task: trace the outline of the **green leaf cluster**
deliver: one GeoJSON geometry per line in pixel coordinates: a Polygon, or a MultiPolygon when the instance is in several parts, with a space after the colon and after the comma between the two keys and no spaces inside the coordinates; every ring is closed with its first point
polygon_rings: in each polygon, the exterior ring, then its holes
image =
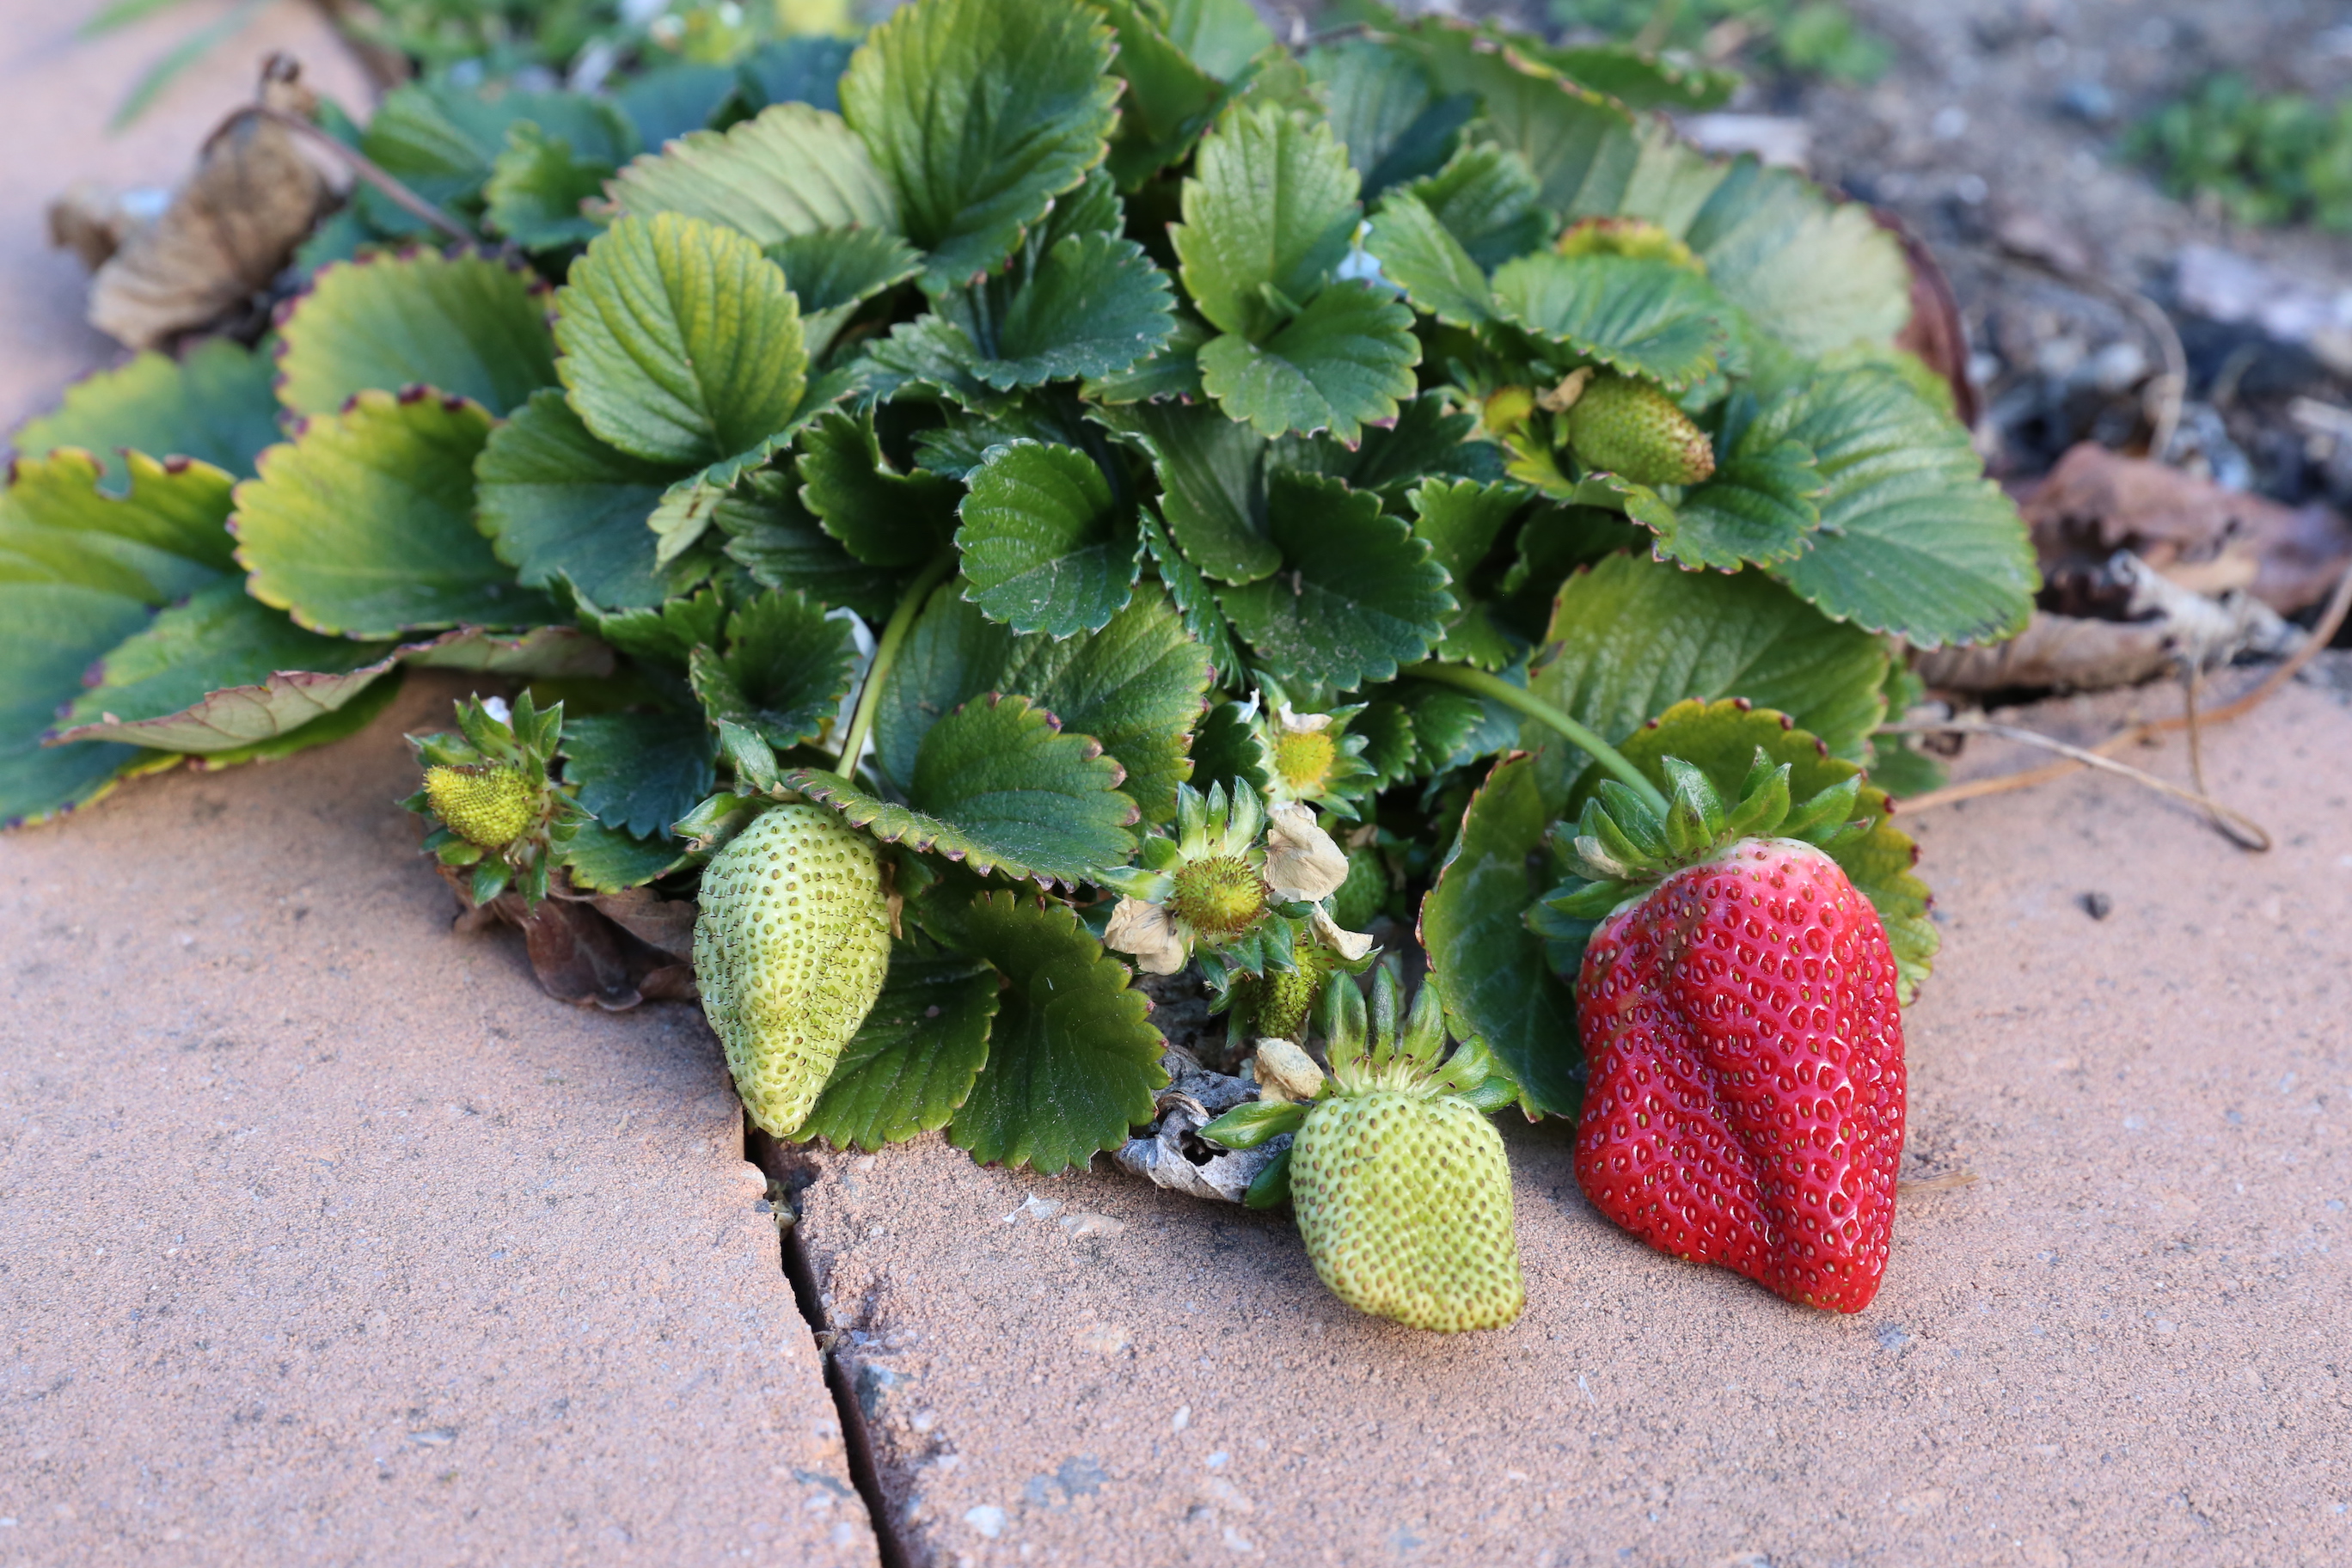
{"type": "MultiPolygon", "coordinates": [[[[146,767],[275,754],[356,729],[418,662],[503,677],[534,729],[526,749],[554,806],[523,885],[690,899],[708,855],[773,800],[818,802],[883,845],[902,930],[887,987],[807,1122],[811,1134],[868,1148],[939,1128],[977,1158],[1060,1170],[1124,1141],[1165,1080],[1135,947],[1106,947],[1123,899],[1156,905],[1203,858],[1245,895],[1274,839],[1241,800],[1301,805],[1348,837],[1338,902],[1269,896],[1259,925],[1167,958],[1224,977],[1289,972],[1342,908],[1381,946],[1423,945],[1449,1021],[1538,1115],[1575,1109],[1575,998],[1529,926],[1549,834],[1599,767],[1638,775],[1677,703],[1788,715],[1815,772],[1866,766],[1910,647],[1990,640],[2021,627],[2036,582],[2026,535],[1916,364],[1890,346],[1909,309],[1904,258],[1864,213],[1785,173],[1700,156],[1649,110],[1716,101],[1716,77],[1619,48],[1551,49],[1460,24],[1389,19],[1292,51],[1240,0],[915,0],[860,40],[746,41],[688,29],[674,66],[600,93],[404,87],[356,136],[373,161],[504,249],[417,247],[415,216],[367,195],[313,237],[308,280],[260,354],[222,342],[94,377],[23,433],[0,531],[0,818],[50,816],[146,767]],[[1598,374],[1646,383],[1706,435],[1715,465],[1703,483],[1647,488],[1579,460],[1564,416],[1598,374]]],[[[1890,839],[1866,868],[1890,925],[1916,920],[1890,839]]]]}

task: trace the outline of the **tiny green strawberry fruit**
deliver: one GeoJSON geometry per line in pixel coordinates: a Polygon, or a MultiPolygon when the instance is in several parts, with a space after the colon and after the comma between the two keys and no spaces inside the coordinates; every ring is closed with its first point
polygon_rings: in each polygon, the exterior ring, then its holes
{"type": "Polygon", "coordinates": [[[433,765],[425,771],[425,789],[433,811],[453,831],[471,844],[487,850],[502,850],[532,825],[538,804],[534,792],[519,769],[504,764],[433,765]]]}
{"type": "Polygon", "coordinates": [[[530,910],[543,900],[588,814],[574,800],[572,788],[555,777],[562,742],[563,709],[560,702],[541,710],[526,689],[509,705],[504,699],[473,697],[455,704],[457,731],[409,736],[423,766],[423,786],[401,804],[434,824],[421,845],[454,878],[464,873],[464,892],[478,908],[514,891],[530,910]]]}
{"type": "Polygon", "coordinates": [[[1714,473],[1715,462],[1710,438],[1662,391],[1648,383],[1608,372],[1594,378],[1568,410],[1566,419],[1570,446],[1579,462],[1589,469],[1611,472],[1641,485],[1689,485],[1703,482],[1714,473]]]}
{"type": "Polygon", "coordinates": [[[1331,1061],[1332,1091],[1308,1109],[1290,1152],[1289,1183],[1297,1225],[1318,1275],[1334,1294],[1360,1310],[1440,1333],[1500,1328],[1517,1320],[1526,1300],[1514,1230],[1510,1173],[1502,1142],[1486,1113],[1516,1093],[1497,1074],[1483,1042],[1472,1042],[1441,1063],[1446,1031],[1435,988],[1424,985],[1399,1037],[1394,973],[1384,965],[1375,976],[1368,1040],[1362,994],[1347,976],[1332,979],[1318,1016],[1331,1061]]]}
{"type": "Polygon", "coordinates": [[[762,813],[713,858],[703,875],[694,942],[694,967],[706,1015],[723,1043],[730,1069],[751,1120],[772,1136],[791,1137],[805,1120],[847,1041],[856,1034],[882,989],[891,953],[888,907],[876,844],[826,808],[788,804],[762,813]]]}
{"type": "Polygon", "coordinates": [[[1702,277],[1707,276],[1706,264],[1684,242],[1658,225],[1640,219],[1600,216],[1581,219],[1561,233],[1554,248],[1567,257],[1610,256],[1663,261],[1702,277]]]}

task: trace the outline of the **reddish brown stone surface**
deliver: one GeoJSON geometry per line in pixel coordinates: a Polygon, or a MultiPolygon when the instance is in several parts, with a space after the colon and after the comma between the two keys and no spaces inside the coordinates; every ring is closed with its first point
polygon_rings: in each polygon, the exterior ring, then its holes
{"type": "Polygon", "coordinates": [[[452,680],[421,680],[362,738],[267,767],[142,780],[63,823],[0,841],[0,1563],[558,1563],[871,1564],[877,1561],[813,1338],[786,1282],[762,1177],[741,1159],[740,1117],[711,1037],[692,1008],[669,1004],[622,1016],[555,1004],[538,992],[512,935],[453,936],[451,895],[415,849],[416,820],[392,804],[415,776],[400,732],[446,722],[452,680]]]}

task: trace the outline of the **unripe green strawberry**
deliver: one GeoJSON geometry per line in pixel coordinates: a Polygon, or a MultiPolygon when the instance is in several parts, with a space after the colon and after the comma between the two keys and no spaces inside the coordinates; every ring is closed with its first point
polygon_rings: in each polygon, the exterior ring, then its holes
{"type": "Polygon", "coordinates": [[[518,768],[502,764],[435,765],[425,770],[425,790],[433,811],[448,828],[471,844],[488,850],[501,850],[530,827],[536,813],[536,793],[518,768]]]}
{"type": "Polygon", "coordinates": [[[1424,986],[1400,1038],[1393,974],[1384,967],[1375,978],[1369,1043],[1361,994],[1346,975],[1332,978],[1320,1016],[1332,1065],[1331,1093],[1309,1108],[1290,1151],[1289,1183],[1297,1222],[1318,1275],[1335,1295],[1361,1310],[1435,1332],[1503,1328],[1517,1318],[1526,1300],[1515,1238],[1510,1173],[1502,1142],[1485,1112],[1516,1091],[1490,1075],[1491,1059],[1482,1043],[1472,1043],[1441,1064],[1445,1030],[1434,987],[1424,986]]]}
{"type": "Polygon", "coordinates": [[[1588,468],[1611,472],[1642,485],[1701,483],[1714,474],[1715,463],[1710,438],[1664,393],[1652,384],[1604,372],[1586,385],[1566,416],[1570,444],[1578,460],[1588,468]]]}
{"type": "Polygon", "coordinates": [[[753,1122],[772,1135],[788,1138],[798,1130],[826,1082],[844,1045],[855,1035],[882,989],[890,955],[889,918],[875,842],[822,806],[791,804],[764,812],[714,857],[703,875],[695,933],[694,965],[706,1015],[721,1039],[738,1090],[753,1122]]]}
{"type": "Polygon", "coordinates": [[[1257,1036],[1294,1039],[1301,1037],[1315,1002],[1331,968],[1329,950],[1312,942],[1300,944],[1294,955],[1295,967],[1288,970],[1270,970],[1262,980],[1254,1029],[1257,1036]]]}
{"type": "Polygon", "coordinates": [[[1515,1241],[1509,1171],[1501,1140],[1487,1117],[1459,1100],[1409,1092],[1377,1091],[1321,1100],[1309,1111],[1292,1148],[1289,1181],[1297,1223],[1318,1277],[1335,1295],[1361,1310],[1441,1333],[1504,1327],[1517,1318],[1526,1300],[1515,1241]]]}

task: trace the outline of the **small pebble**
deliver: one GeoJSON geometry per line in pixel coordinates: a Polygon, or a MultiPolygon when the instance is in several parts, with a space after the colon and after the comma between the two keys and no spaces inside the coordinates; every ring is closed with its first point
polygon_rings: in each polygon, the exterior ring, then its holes
{"type": "Polygon", "coordinates": [[[2076,901],[2094,921],[2105,921],[2113,910],[2113,900],[2109,896],[2102,892],[2092,891],[2082,894],[2076,901]]]}

